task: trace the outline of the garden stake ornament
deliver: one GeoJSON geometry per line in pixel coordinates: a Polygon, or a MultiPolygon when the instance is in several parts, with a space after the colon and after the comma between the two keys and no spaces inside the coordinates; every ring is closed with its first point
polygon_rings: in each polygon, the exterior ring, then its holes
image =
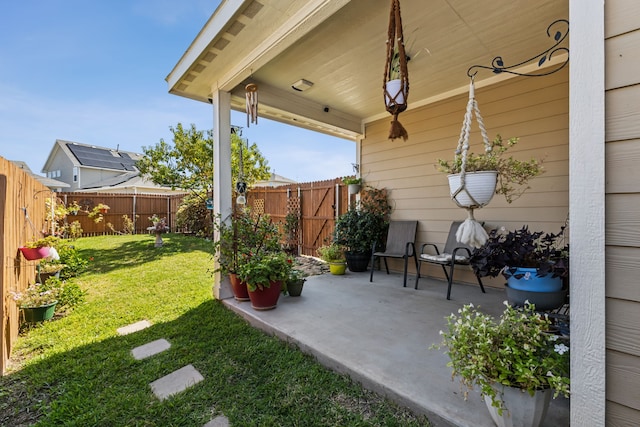
{"type": "Polygon", "coordinates": [[[487,204],[479,204],[468,191],[465,184],[467,158],[469,147],[469,135],[474,112],[478,123],[485,148],[485,152],[489,153],[492,149],[483,120],[481,116],[475,96],[474,80],[472,76],[469,88],[469,98],[457,147],[455,154],[456,159],[461,155],[460,186],[451,196],[454,201],[458,206],[466,209],[469,217],[459,226],[456,236],[458,242],[477,248],[483,246],[488,237],[486,232],[482,225],[475,220],[473,213],[473,209],[482,207],[487,204]],[[460,204],[456,197],[463,192],[466,194],[472,202],[469,206],[460,204]]]}
{"type": "Polygon", "coordinates": [[[398,120],[398,114],[406,110],[409,87],[407,60],[404,44],[402,25],[399,0],[391,0],[391,6],[387,44],[387,59],[386,63],[383,83],[383,87],[386,109],[389,113],[393,115],[389,137],[391,139],[401,138],[406,141],[408,137],[407,132],[398,120]],[[397,89],[390,91],[390,84],[393,80],[396,85],[397,89]]]}
{"type": "Polygon", "coordinates": [[[255,83],[250,83],[245,86],[246,96],[247,127],[249,127],[251,123],[257,124],[258,120],[258,87],[255,83]]]}

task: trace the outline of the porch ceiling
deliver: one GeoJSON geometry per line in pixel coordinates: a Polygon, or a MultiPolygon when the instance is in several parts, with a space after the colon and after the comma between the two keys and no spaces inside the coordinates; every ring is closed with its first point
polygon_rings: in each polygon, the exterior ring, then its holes
{"type": "MultiPolygon", "coordinates": [[[[170,93],[207,102],[214,88],[231,92],[232,108],[244,111],[244,85],[250,81],[259,84],[260,116],[354,140],[362,131],[363,123],[386,116],[382,93],[386,38],[390,0],[224,0],[167,78],[170,93]],[[291,88],[291,84],[302,78],[314,83],[310,89],[299,93],[291,88]]],[[[408,65],[410,83],[409,108],[464,91],[468,84],[467,69],[474,64],[489,65],[494,57],[501,55],[507,65],[516,64],[548,49],[553,43],[545,34],[548,25],[558,19],[568,19],[568,0],[431,0],[401,0],[405,44],[410,60],[408,65]]],[[[479,86],[496,77],[489,70],[480,70],[475,81],[479,86]]]]}

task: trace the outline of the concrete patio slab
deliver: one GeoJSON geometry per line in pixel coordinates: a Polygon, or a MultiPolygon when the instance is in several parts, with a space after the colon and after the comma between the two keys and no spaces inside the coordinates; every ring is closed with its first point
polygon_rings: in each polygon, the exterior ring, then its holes
{"type": "Polygon", "coordinates": [[[155,396],[160,400],[163,400],[173,395],[183,391],[205,379],[191,364],[189,364],[149,384],[155,396]]]}
{"type": "Polygon", "coordinates": [[[131,350],[132,356],[137,360],[141,360],[154,355],[162,352],[170,348],[171,344],[165,339],[159,339],[135,348],[131,350]]]}
{"type": "Polygon", "coordinates": [[[147,320],[144,320],[137,322],[117,329],[117,333],[120,335],[127,335],[147,328],[151,326],[151,323],[147,320]]]}
{"type": "MultiPolygon", "coordinates": [[[[348,272],[343,277],[327,274],[308,278],[301,297],[282,297],[274,310],[257,312],[247,303],[228,299],[223,302],[253,325],[297,345],[301,350],[314,356],[322,364],[336,371],[346,374],[366,387],[388,397],[418,413],[426,414],[435,426],[493,427],[494,424],[480,394],[472,391],[465,402],[458,381],[452,381],[450,368],[446,366],[449,359],[443,351],[430,349],[431,344],[440,342],[439,331],[446,327],[445,317],[470,301],[495,317],[503,312],[504,290],[488,288],[486,294],[482,293],[477,285],[454,284],[451,299],[446,301],[446,281],[420,278],[420,289],[414,290],[415,277],[411,275],[405,289],[400,274],[376,272],[373,283],[369,283],[369,272],[357,273],[348,272]]],[[[569,399],[553,399],[543,426],[569,426],[569,399]]]]}

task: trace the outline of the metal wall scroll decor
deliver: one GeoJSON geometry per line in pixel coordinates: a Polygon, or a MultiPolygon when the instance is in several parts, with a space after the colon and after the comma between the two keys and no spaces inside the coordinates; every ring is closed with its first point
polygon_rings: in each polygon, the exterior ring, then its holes
{"type": "Polygon", "coordinates": [[[554,43],[551,47],[537,55],[519,63],[509,66],[505,66],[502,56],[495,57],[492,61],[491,66],[477,65],[472,66],[467,70],[467,74],[471,79],[476,75],[479,69],[487,69],[496,74],[507,73],[520,76],[535,77],[546,76],[554,73],[565,67],[569,61],[569,48],[561,45],[567,37],[569,32],[569,21],[565,19],[558,19],[550,24],[546,29],[547,37],[553,38],[554,43]],[[554,55],[556,56],[560,53],[566,53],[567,55],[564,61],[553,66],[550,70],[542,71],[536,71],[528,73],[521,73],[513,70],[515,70],[527,64],[537,61],[538,67],[542,67],[546,62],[551,60],[554,55]]]}

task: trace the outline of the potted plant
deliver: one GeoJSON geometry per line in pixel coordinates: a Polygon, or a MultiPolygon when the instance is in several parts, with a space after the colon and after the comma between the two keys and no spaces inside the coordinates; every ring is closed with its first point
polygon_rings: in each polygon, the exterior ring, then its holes
{"type": "Polygon", "coordinates": [[[49,257],[51,252],[51,248],[55,247],[56,243],[60,241],[59,237],[53,236],[47,236],[47,237],[30,241],[25,244],[24,246],[19,248],[24,257],[28,260],[36,260],[49,257]]]}
{"type": "Polygon", "coordinates": [[[402,86],[400,64],[400,53],[397,46],[395,46],[391,62],[389,67],[389,71],[385,85],[385,104],[389,106],[405,104],[404,95],[402,91],[402,86]]]}
{"type": "Polygon", "coordinates": [[[89,213],[88,216],[93,219],[95,223],[100,223],[103,219],[103,215],[107,213],[110,209],[111,208],[107,205],[102,203],[100,203],[94,207],[89,213]]]}
{"type": "Polygon", "coordinates": [[[59,278],[61,270],[66,266],[58,261],[41,261],[37,266],[37,283],[45,283],[47,279],[51,277],[55,277],[59,278]]]}
{"type": "Polygon", "coordinates": [[[336,243],[331,244],[322,246],[317,249],[317,253],[322,260],[329,263],[329,267],[331,274],[338,275],[344,275],[347,266],[344,253],[344,248],[336,243]]]}
{"type": "Polygon", "coordinates": [[[506,151],[518,143],[519,138],[511,138],[505,143],[499,133],[482,154],[468,153],[465,170],[465,187],[467,191],[458,192],[461,187],[462,157],[458,152],[452,161],[438,159],[438,170],[448,174],[451,195],[463,206],[484,205],[490,201],[494,193],[503,195],[508,203],[511,203],[528,189],[528,182],[533,178],[543,173],[542,161],[536,159],[520,160],[505,156],[506,151]],[[488,188],[484,183],[488,183],[488,188]]]}
{"type": "Polygon", "coordinates": [[[71,215],[77,215],[81,208],[77,201],[73,201],[72,203],[68,204],[66,208],[67,212],[71,215]]]}
{"type": "Polygon", "coordinates": [[[289,278],[293,261],[284,251],[277,251],[275,252],[262,252],[248,257],[239,265],[237,274],[242,281],[246,283],[252,307],[257,310],[268,310],[276,307],[279,296],[287,279],[289,278]]]}
{"type": "Polygon", "coordinates": [[[170,230],[166,222],[166,218],[161,218],[156,214],[152,215],[154,216],[147,218],[152,222],[153,226],[152,225],[151,231],[153,231],[155,235],[155,240],[154,247],[162,247],[163,243],[162,234],[167,232],[170,230]]]}
{"type": "Polygon", "coordinates": [[[58,302],[59,295],[62,291],[61,283],[59,279],[50,279],[43,283],[37,283],[30,285],[24,292],[10,292],[13,299],[21,310],[22,309],[25,317],[25,321],[32,323],[47,320],[52,318],[55,312],[55,307],[58,302]]]}
{"type": "Polygon", "coordinates": [[[282,288],[284,289],[289,296],[296,297],[301,295],[306,278],[304,273],[294,267],[290,270],[288,278],[286,280],[286,286],[282,288]]]}
{"type": "Polygon", "coordinates": [[[521,309],[512,308],[505,300],[506,308],[498,320],[477,310],[472,304],[465,305],[458,312],[447,317],[447,329],[441,332],[442,342],[433,348],[444,348],[451,361],[446,365],[453,369],[453,375],[460,377],[461,384],[471,391],[477,385],[497,426],[538,426],[544,418],[551,395],[555,398],[559,395],[569,397],[569,347],[565,345],[562,338],[550,333],[550,321],[547,316],[536,312],[534,306],[528,303],[521,309]]]}
{"type": "Polygon", "coordinates": [[[543,310],[555,308],[563,304],[566,298],[566,287],[564,282],[568,280],[569,272],[569,245],[565,243],[564,226],[558,234],[530,231],[527,225],[518,230],[506,232],[504,228],[491,230],[487,241],[481,248],[475,249],[470,259],[470,263],[475,273],[482,277],[487,276],[496,277],[501,273],[507,280],[507,295],[511,303],[521,306],[527,298],[536,304],[537,308],[543,310]]]}
{"type": "Polygon", "coordinates": [[[361,189],[362,182],[362,178],[356,177],[344,177],[343,179],[342,177],[343,184],[347,185],[349,194],[357,194],[361,189]]]}

